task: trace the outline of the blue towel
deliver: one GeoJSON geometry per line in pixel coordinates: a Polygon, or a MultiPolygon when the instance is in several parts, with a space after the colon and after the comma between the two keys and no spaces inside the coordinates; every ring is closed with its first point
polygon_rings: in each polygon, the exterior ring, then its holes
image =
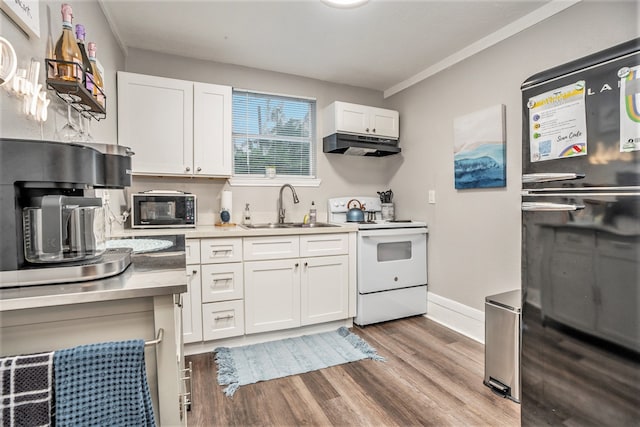
{"type": "Polygon", "coordinates": [[[86,345],[54,352],[55,404],[55,422],[57,426],[155,426],[153,410],[146,375],[144,357],[144,341],[140,340],[124,341],[86,345]]]}
{"type": "Polygon", "coordinates": [[[51,426],[52,368],[53,352],[46,353],[6,357],[0,359],[0,423],[3,427],[10,426],[51,426]]]}

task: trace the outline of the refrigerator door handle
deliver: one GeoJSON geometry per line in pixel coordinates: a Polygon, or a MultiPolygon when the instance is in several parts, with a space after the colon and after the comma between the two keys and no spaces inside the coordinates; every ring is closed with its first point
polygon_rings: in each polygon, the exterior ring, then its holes
{"type": "Polygon", "coordinates": [[[523,174],[522,179],[522,184],[536,183],[556,181],[571,180],[580,179],[585,177],[585,174],[577,173],[534,173],[532,174],[523,174]]]}
{"type": "Polygon", "coordinates": [[[576,211],[580,210],[585,209],[585,205],[567,204],[554,203],[544,202],[522,202],[522,211],[576,211]]]}

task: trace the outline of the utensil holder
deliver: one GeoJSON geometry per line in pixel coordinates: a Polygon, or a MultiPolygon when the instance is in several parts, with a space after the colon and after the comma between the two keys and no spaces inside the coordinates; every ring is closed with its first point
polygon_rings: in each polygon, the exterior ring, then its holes
{"type": "Polygon", "coordinates": [[[392,203],[381,203],[381,210],[382,220],[394,220],[395,218],[394,204],[392,203]]]}

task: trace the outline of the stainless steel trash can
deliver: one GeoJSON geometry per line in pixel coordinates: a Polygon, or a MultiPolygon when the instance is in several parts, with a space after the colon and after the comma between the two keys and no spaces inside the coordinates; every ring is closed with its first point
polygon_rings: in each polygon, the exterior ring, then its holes
{"type": "Polygon", "coordinates": [[[521,396],[520,369],[522,309],[521,290],[515,290],[486,297],[485,302],[485,363],[484,384],[505,397],[519,403],[521,396]]]}

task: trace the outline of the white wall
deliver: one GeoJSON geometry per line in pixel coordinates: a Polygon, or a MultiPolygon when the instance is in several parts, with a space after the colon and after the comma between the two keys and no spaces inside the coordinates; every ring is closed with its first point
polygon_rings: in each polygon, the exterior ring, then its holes
{"type": "MultiPolygon", "coordinates": [[[[326,200],[331,197],[355,195],[376,195],[376,191],[386,190],[393,175],[401,166],[403,159],[396,156],[385,158],[369,158],[322,153],[323,123],[322,109],[333,101],[338,100],[382,107],[384,101],[382,93],[378,91],[329,83],[312,79],[232,65],[192,59],[137,49],[130,49],[126,61],[126,71],[201,82],[229,85],[238,88],[297,96],[316,98],[318,117],[317,141],[318,175],[322,182],[320,188],[302,187],[295,189],[301,202],[294,206],[288,189],[285,193],[285,204],[288,218],[299,222],[308,211],[312,200],[316,202],[319,218],[324,220],[326,213],[326,200]]],[[[225,180],[196,178],[190,179],[135,177],[131,191],[151,189],[177,189],[195,192],[198,197],[198,223],[212,225],[219,210],[219,195],[225,184],[225,180]]],[[[279,187],[241,187],[235,186],[231,188],[233,195],[232,221],[240,222],[240,214],[246,203],[250,203],[254,221],[275,221],[279,187]]]]}
{"type": "Polygon", "coordinates": [[[520,84],[530,75],[628,40],[638,36],[638,2],[590,2],[580,3],[432,77],[389,98],[387,106],[400,111],[403,166],[397,170],[390,182],[397,199],[396,211],[402,216],[425,219],[430,226],[429,255],[429,278],[430,292],[484,312],[484,296],[520,287],[520,243],[521,129],[522,125],[520,84]],[[453,168],[453,119],[496,104],[506,104],[507,152],[507,188],[473,190],[455,190],[453,168]],[[428,204],[428,189],[436,190],[436,204],[428,204]]]}
{"type": "MultiPolygon", "coordinates": [[[[117,108],[115,78],[116,70],[124,69],[124,55],[117,43],[96,0],[71,1],[74,16],[73,25],[79,23],[85,25],[87,32],[87,41],[94,41],[97,45],[97,57],[105,70],[104,82],[107,99],[107,117],[99,122],[92,121],[91,132],[96,141],[115,144],[117,140],[117,108]]],[[[40,0],[40,38],[28,38],[4,13],[0,13],[0,34],[10,42],[16,50],[19,68],[28,68],[32,57],[41,63],[40,83],[44,86],[46,78],[44,74],[46,50],[48,37],[52,39],[54,46],[62,30],[62,21],[60,11],[62,2],[45,0],[40,0]]],[[[20,113],[21,103],[18,99],[9,95],[7,91],[0,88],[0,137],[12,138],[41,139],[41,130],[45,140],[54,140],[55,131],[66,123],[66,106],[52,91],[48,91],[48,96],[52,100],[49,110],[49,117],[42,127],[36,122],[28,119],[20,113]]]]}

